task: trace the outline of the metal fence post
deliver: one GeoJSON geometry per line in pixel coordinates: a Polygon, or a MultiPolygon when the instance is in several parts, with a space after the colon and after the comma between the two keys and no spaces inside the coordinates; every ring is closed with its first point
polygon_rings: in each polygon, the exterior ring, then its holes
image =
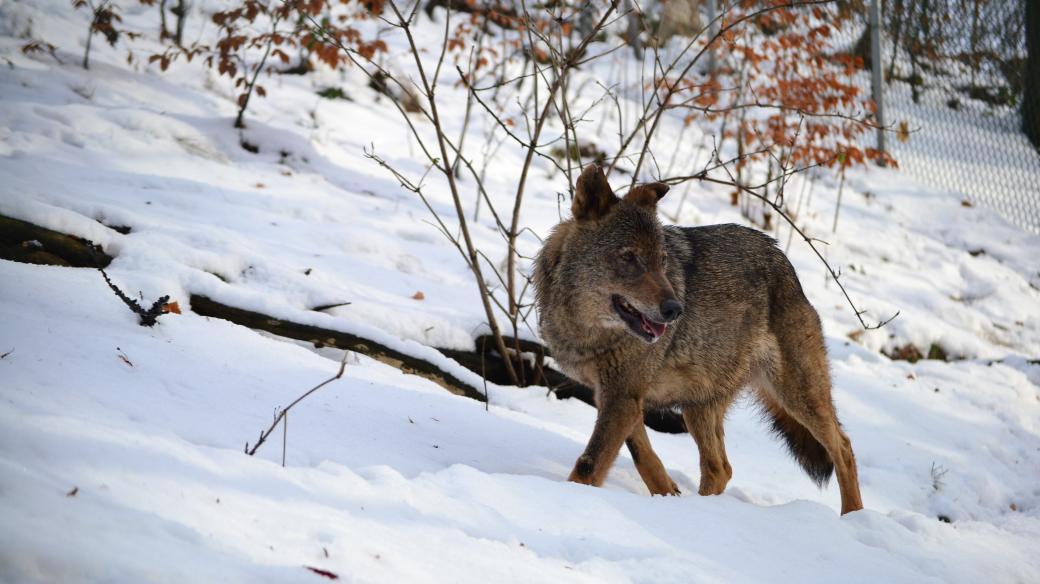
{"type": "Polygon", "coordinates": [[[886,152],[884,128],[885,124],[884,120],[883,71],[881,52],[881,31],[880,0],[871,0],[869,17],[871,49],[872,94],[876,107],[877,139],[877,149],[882,152],[886,152]]]}

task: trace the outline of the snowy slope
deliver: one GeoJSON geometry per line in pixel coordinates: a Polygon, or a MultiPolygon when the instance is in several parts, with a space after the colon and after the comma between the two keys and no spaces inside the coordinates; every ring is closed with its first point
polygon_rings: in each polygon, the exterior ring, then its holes
{"type": "MultiPolygon", "coordinates": [[[[241,327],[185,313],[151,331],[138,326],[90,271],[2,263],[2,294],[3,346],[15,349],[0,364],[5,394],[0,410],[0,484],[7,527],[0,538],[0,577],[5,581],[319,581],[302,566],[317,566],[352,580],[533,581],[899,581],[1035,581],[1040,572],[1034,549],[1040,530],[1035,470],[1040,463],[1035,386],[1011,367],[976,365],[916,367],[917,380],[863,350],[836,350],[837,403],[855,441],[868,510],[839,518],[835,489],[820,494],[766,436],[754,412],[741,408],[730,421],[730,451],[736,474],[727,495],[716,497],[649,498],[630,461],[622,459],[604,490],[563,482],[593,416],[590,408],[519,390],[486,413],[480,404],[363,358],[348,365],[347,375],[290,414],[286,469],[280,466],[280,441],[264,444],[255,460],[242,454],[241,445],[268,424],[274,405],[284,404],[334,370],[335,362],[286,342],[266,338],[241,327]],[[937,490],[929,473],[931,463],[946,471],[937,490]],[[950,514],[955,524],[937,522],[936,512],[950,514]]],[[[656,447],[685,492],[695,491],[695,450],[688,436],[655,435],[656,447]]]]}
{"type": "MultiPolygon", "coordinates": [[[[251,458],[241,452],[270,421],[274,409],[335,372],[340,357],[190,313],[163,316],[155,329],[140,328],[94,271],[0,263],[0,482],[0,580],[7,582],[324,581],[304,566],[327,569],[350,581],[762,581],[1040,582],[1040,365],[1030,361],[1040,355],[1040,237],[1017,230],[991,212],[909,182],[899,174],[873,170],[848,177],[838,234],[829,233],[838,182],[821,176],[798,216],[842,271],[850,292],[872,320],[902,313],[889,327],[858,335],[855,317],[808,248],[796,240],[788,252],[823,319],[833,363],[836,404],[857,453],[866,510],[839,518],[837,487],[819,492],[769,435],[752,405],[740,403],[726,426],[734,479],[722,497],[651,498],[624,452],[603,490],[564,482],[591,429],[595,412],[581,403],[546,398],[544,390],[492,388],[490,409],[363,357],[350,356],[346,376],[305,401],[290,415],[286,467],[282,469],[280,433],[251,458]],[[893,362],[880,353],[905,344],[940,346],[958,361],[893,362]]],[[[256,101],[244,137],[230,127],[234,111],[226,81],[180,63],[167,73],[125,64],[125,54],[96,42],[91,72],[76,67],[86,17],[57,1],[0,3],[0,213],[93,239],[117,257],[109,270],[116,283],[148,300],[169,293],[185,307],[191,294],[345,330],[444,347],[469,347],[484,320],[470,275],[454,250],[429,224],[424,206],[361,155],[368,145],[413,173],[422,171],[388,103],[377,101],[359,77],[272,78],[269,99],[256,101]],[[58,45],[62,66],[45,54],[21,54],[25,29],[58,45]],[[356,101],[318,100],[319,81],[343,85],[356,101]],[[350,301],[322,316],[308,308],[350,301]],[[238,146],[242,137],[262,148],[254,155],[238,146]],[[126,236],[104,225],[132,227],[126,236]]],[[[669,194],[662,211],[687,225],[740,220],[726,193],[695,186],[669,194]]],[[[557,221],[562,177],[537,168],[523,222],[542,235],[557,221]]],[[[655,448],[685,494],[697,491],[696,450],[689,436],[652,435],[655,448]]],[[[490,166],[489,189],[495,202],[508,203],[520,158],[504,149],[490,166]]],[[[473,235],[497,260],[504,247],[485,216],[473,235]]],[[[127,26],[153,26],[154,9],[126,6],[127,26]]],[[[431,183],[434,208],[450,217],[448,194],[431,183]]],[[[447,100],[444,116],[461,126],[461,100],[447,100]]],[[[691,138],[673,147],[691,160],[700,144],[691,138]]],[[[538,248],[535,236],[524,236],[525,255],[538,248]]]]}

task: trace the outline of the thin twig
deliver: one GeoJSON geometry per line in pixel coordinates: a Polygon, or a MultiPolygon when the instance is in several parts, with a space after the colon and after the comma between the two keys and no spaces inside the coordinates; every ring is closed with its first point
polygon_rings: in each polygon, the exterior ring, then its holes
{"type": "MultiPolygon", "coordinates": [[[[277,427],[279,423],[285,420],[288,412],[296,405],[319,389],[332,382],[339,379],[343,376],[349,352],[344,352],[338,371],[335,375],[318,384],[298,397],[287,406],[279,410],[272,423],[265,431],[261,432],[257,441],[251,448],[247,441],[244,452],[248,455],[253,456],[257,450],[277,427]]],[[[285,465],[285,436],[283,433],[283,451],[282,464],[285,465]]]]}
{"type": "Polygon", "coordinates": [[[96,268],[102,275],[106,283],[115,294],[130,310],[139,316],[139,322],[142,326],[151,327],[157,323],[158,317],[168,312],[167,308],[171,296],[165,295],[160,297],[153,303],[149,309],[145,309],[135,300],[129,297],[119,288],[114,284],[100,264],[95,250],[96,246],[91,240],[84,240],[88,252],[96,268]]]}

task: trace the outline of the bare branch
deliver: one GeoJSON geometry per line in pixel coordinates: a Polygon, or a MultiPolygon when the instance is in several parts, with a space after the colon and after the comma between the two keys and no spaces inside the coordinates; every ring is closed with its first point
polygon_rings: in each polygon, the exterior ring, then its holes
{"type": "MultiPolygon", "coordinates": [[[[261,432],[256,443],[250,448],[248,441],[245,446],[245,453],[250,456],[254,456],[257,450],[277,427],[280,422],[284,423],[288,413],[293,407],[318,390],[332,382],[341,378],[345,372],[346,363],[349,353],[344,351],[338,371],[335,375],[315,386],[298,397],[285,407],[279,410],[272,423],[267,429],[261,432]]],[[[282,465],[285,466],[285,436],[283,433],[283,442],[282,465]]]]}

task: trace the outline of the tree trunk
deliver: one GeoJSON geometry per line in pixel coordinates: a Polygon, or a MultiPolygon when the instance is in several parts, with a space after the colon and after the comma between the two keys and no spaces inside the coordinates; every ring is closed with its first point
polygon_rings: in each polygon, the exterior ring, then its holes
{"type": "Polygon", "coordinates": [[[899,52],[902,39],[902,33],[905,9],[903,0],[895,0],[894,17],[892,39],[892,53],[888,67],[886,80],[890,81],[894,72],[896,57],[899,52]]]}
{"type": "Polygon", "coordinates": [[[173,11],[177,17],[175,35],[175,42],[178,46],[182,46],[184,26],[188,10],[188,6],[186,0],[179,0],[173,11]]]}
{"type": "Polygon", "coordinates": [[[1026,39],[1028,55],[1024,77],[1025,83],[1023,95],[1022,117],[1023,130],[1036,148],[1040,151],[1040,0],[1025,0],[1026,6],[1026,39]]]}
{"type": "Polygon", "coordinates": [[[170,36],[168,29],[166,15],[166,6],[167,0],[160,0],[159,6],[160,18],[160,41],[165,41],[170,36]]]}
{"type": "Polygon", "coordinates": [[[92,18],[90,26],[88,29],[88,33],[86,41],[84,55],[82,65],[85,70],[89,70],[89,57],[91,46],[92,39],[94,31],[94,25],[96,16],[95,14],[92,18]]]}

